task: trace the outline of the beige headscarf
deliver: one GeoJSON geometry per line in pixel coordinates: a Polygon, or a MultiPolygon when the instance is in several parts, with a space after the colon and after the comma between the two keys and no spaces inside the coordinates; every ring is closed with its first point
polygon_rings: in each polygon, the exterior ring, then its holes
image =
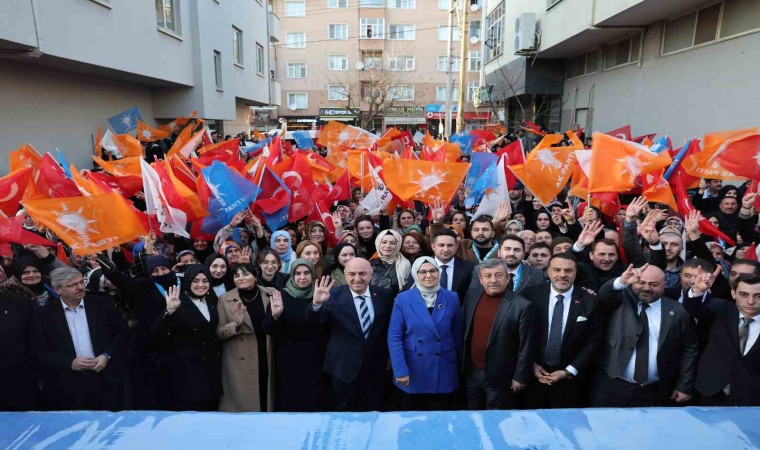
{"type": "Polygon", "coordinates": [[[377,257],[387,264],[395,264],[397,277],[400,289],[402,290],[411,272],[411,263],[401,254],[402,242],[402,236],[396,231],[388,229],[380,232],[375,240],[375,247],[377,250],[377,257]],[[380,253],[380,243],[383,237],[390,235],[396,239],[396,247],[393,253],[390,255],[385,256],[380,253]]]}

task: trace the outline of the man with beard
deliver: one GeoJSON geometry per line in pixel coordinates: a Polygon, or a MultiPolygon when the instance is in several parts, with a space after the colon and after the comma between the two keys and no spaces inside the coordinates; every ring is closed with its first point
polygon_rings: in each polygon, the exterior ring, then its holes
{"type": "Polygon", "coordinates": [[[638,269],[631,265],[620,276],[605,283],[599,291],[600,312],[607,318],[606,335],[602,342],[597,372],[593,383],[591,406],[596,407],[634,407],[671,406],[687,402],[692,397],[699,350],[698,338],[691,317],[678,302],[664,297],[665,275],[662,269],[646,264],[638,269]]]}
{"type": "MultiPolygon", "coordinates": [[[[496,228],[495,224],[504,224],[510,215],[509,202],[502,202],[494,215],[493,220],[485,216],[480,216],[472,220],[470,227],[470,234],[472,239],[460,239],[458,245],[457,256],[474,264],[478,264],[490,258],[495,258],[498,251],[498,242],[496,228]]],[[[428,236],[434,236],[438,229],[443,228],[443,221],[445,213],[445,207],[442,202],[437,201],[432,211],[432,220],[428,230],[428,236]]]]}
{"type": "MultiPolygon", "coordinates": [[[[543,270],[536,268],[524,263],[523,259],[525,255],[525,245],[523,240],[515,235],[506,235],[503,239],[498,248],[498,258],[504,262],[508,270],[509,279],[509,288],[515,292],[518,293],[530,286],[542,284],[546,281],[543,270]]],[[[472,285],[479,287],[480,279],[478,275],[481,267],[477,265],[472,285]]]]}
{"type": "Polygon", "coordinates": [[[624,270],[619,260],[618,248],[614,241],[604,238],[596,240],[596,236],[604,229],[601,221],[595,221],[586,224],[572,248],[573,255],[579,260],[578,269],[577,285],[597,292],[604,283],[620,275],[624,270]],[[584,258],[585,248],[590,245],[588,256],[584,258]],[[590,261],[585,263],[584,259],[590,261]]]}

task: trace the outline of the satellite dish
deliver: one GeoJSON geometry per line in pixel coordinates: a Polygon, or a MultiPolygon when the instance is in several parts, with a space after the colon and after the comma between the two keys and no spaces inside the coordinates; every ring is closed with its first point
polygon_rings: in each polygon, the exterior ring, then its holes
{"type": "Polygon", "coordinates": [[[469,40],[470,43],[474,45],[478,43],[480,39],[476,36],[472,36],[469,40]]]}
{"type": "Polygon", "coordinates": [[[292,111],[294,111],[298,109],[298,105],[296,103],[292,103],[288,105],[288,109],[292,111]]]}
{"type": "Polygon", "coordinates": [[[477,12],[480,8],[478,4],[476,3],[474,3],[470,5],[470,11],[475,12],[477,12]]]}
{"type": "Polygon", "coordinates": [[[363,70],[364,68],[365,67],[363,62],[361,61],[360,61],[355,64],[356,71],[357,70],[363,70]]]}

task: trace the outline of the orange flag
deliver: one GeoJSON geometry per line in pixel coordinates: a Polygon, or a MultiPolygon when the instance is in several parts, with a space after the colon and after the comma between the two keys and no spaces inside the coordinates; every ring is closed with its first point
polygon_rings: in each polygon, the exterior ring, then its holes
{"type": "Polygon", "coordinates": [[[117,192],[99,195],[23,201],[23,203],[29,215],[39,222],[44,224],[66,243],[77,254],[87,254],[96,253],[132,240],[147,233],[140,221],[125,200],[117,192]]]}
{"type": "Polygon", "coordinates": [[[470,163],[444,162],[436,162],[398,158],[385,161],[382,176],[389,189],[403,201],[416,200],[429,204],[434,204],[436,200],[442,200],[446,205],[452,201],[464,179],[470,167],[470,163]]]}
{"type": "Polygon", "coordinates": [[[565,137],[561,134],[546,135],[542,140],[528,155],[524,164],[507,166],[543,205],[549,204],[564,187],[570,179],[573,174],[576,157],[575,151],[583,148],[582,144],[572,132],[567,133],[574,145],[567,147],[551,147],[565,137]]]}
{"type": "Polygon", "coordinates": [[[695,177],[737,181],[747,179],[760,179],[760,127],[712,133],[704,136],[702,151],[687,157],[683,160],[682,165],[686,172],[695,177]]]}
{"type": "Polygon", "coordinates": [[[393,139],[402,135],[402,133],[395,128],[391,127],[380,137],[376,143],[376,149],[379,151],[388,151],[393,152],[394,150],[399,152],[403,151],[403,142],[393,139]]]}
{"type": "Polygon", "coordinates": [[[657,154],[650,152],[648,148],[636,143],[617,138],[601,133],[594,133],[593,138],[589,178],[589,192],[626,192],[636,187],[636,180],[639,176],[668,167],[672,162],[670,155],[665,151],[657,154]]]}
{"type": "Polygon", "coordinates": [[[183,129],[166,155],[167,157],[175,154],[179,154],[185,158],[189,158],[191,154],[202,141],[205,133],[205,128],[203,128],[199,131],[193,134],[194,127],[188,126],[183,129]]]}
{"type": "Polygon", "coordinates": [[[23,144],[16,150],[9,153],[10,172],[14,172],[29,166],[34,169],[35,174],[42,161],[42,155],[39,154],[34,147],[29,144],[23,144]]]}
{"type": "Polygon", "coordinates": [[[93,151],[93,155],[95,155],[101,158],[103,157],[102,152],[102,148],[100,144],[100,143],[102,139],[102,127],[98,126],[97,134],[94,143],[93,151]]]}
{"type": "Polygon", "coordinates": [[[141,177],[141,170],[140,161],[143,157],[135,157],[119,159],[118,160],[106,161],[93,155],[93,161],[99,165],[105,171],[115,176],[137,176],[141,177]]]}
{"type": "Polygon", "coordinates": [[[649,173],[641,177],[642,187],[642,194],[648,201],[666,204],[676,211],[679,209],[670,186],[667,180],[663,179],[664,170],[662,169],[654,173],[649,173]]]}
{"type": "Polygon", "coordinates": [[[143,151],[142,146],[139,141],[130,135],[126,134],[113,134],[111,137],[115,145],[121,154],[123,158],[136,157],[143,157],[143,151]]]}
{"type": "Polygon", "coordinates": [[[171,131],[166,129],[156,128],[150,126],[139,120],[137,120],[137,137],[139,141],[144,142],[152,142],[169,137],[171,135],[171,131]]]}
{"type": "Polygon", "coordinates": [[[328,148],[328,150],[339,149],[345,150],[354,149],[371,148],[378,140],[377,136],[360,128],[346,125],[336,121],[331,121],[321,129],[317,143],[328,148]]]}
{"type": "Polygon", "coordinates": [[[420,159],[422,160],[442,162],[445,161],[456,161],[461,154],[461,147],[457,144],[441,140],[433,139],[427,131],[423,141],[423,147],[420,154],[420,159]]]}

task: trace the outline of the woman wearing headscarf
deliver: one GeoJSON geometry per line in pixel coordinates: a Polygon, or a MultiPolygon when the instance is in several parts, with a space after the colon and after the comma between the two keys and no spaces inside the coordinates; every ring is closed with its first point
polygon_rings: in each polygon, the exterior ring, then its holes
{"type": "Polygon", "coordinates": [[[272,364],[274,387],[274,411],[301,412],[323,411],[327,409],[330,387],[326,377],[322,372],[328,336],[323,325],[306,321],[305,313],[312,303],[315,279],[315,270],[311,262],[305,259],[296,259],[291,266],[290,278],[279,299],[274,297],[268,308],[264,322],[264,329],[272,338],[272,364]]]}
{"type": "Polygon", "coordinates": [[[230,269],[230,265],[227,258],[223,255],[219,254],[212,254],[205,259],[204,264],[208,270],[210,275],[211,287],[212,294],[218,299],[226,292],[234,288],[230,269]]]}
{"type": "Polygon", "coordinates": [[[395,297],[404,287],[409,277],[411,266],[410,262],[401,254],[402,242],[401,236],[396,231],[390,230],[383,230],[378,235],[375,241],[375,245],[377,249],[377,257],[370,260],[373,271],[372,285],[390,289],[395,297]]]}
{"type": "Polygon", "coordinates": [[[327,242],[327,231],[325,226],[322,222],[314,220],[307,223],[304,229],[304,239],[309,240],[319,245],[323,256],[324,264],[328,266],[333,264],[333,249],[328,247],[327,242]]]}
{"type": "Polygon", "coordinates": [[[14,263],[14,267],[16,275],[23,286],[30,290],[35,295],[38,306],[45,306],[53,300],[58,298],[57,294],[46,282],[44,275],[44,270],[42,261],[36,256],[32,255],[28,255],[19,257],[14,263]]]}
{"type": "Polygon", "coordinates": [[[452,394],[459,385],[458,364],[462,351],[463,339],[461,310],[457,293],[440,288],[440,270],[434,258],[424,256],[417,259],[412,266],[411,273],[414,280],[414,288],[399,294],[396,298],[391,317],[388,334],[388,343],[395,385],[405,393],[402,397],[402,408],[406,410],[446,410],[450,407],[452,394]]]}
{"type": "Polygon", "coordinates": [[[278,230],[273,233],[270,239],[270,247],[277,252],[282,264],[280,271],[287,274],[290,274],[290,265],[291,261],[296,259],[295,252],[292,247],[291,234],[284,230],[278,230]]]}
{"type": "Polygon", "coordinates": [[[326,272],[331,278],[331,280],[335,281],[335,285],[338,286],[347,284],[344,273],[346,263],[356,257],[356,248],[352,245],[348,243],[340,243],[334,248],[335,262],[332,266],[328,267],[326,272]]]}
{"type": "Polygon", "coordinates": [[[250,264],[240,264],[232,268],[233,279],[236,287],[222,296],[218,303],[219,323],[216,330],[217,336],[223,343],[222,354],[222,378],[223,394],[218,410],[228,412],[250,412],[267,411],[268,387],[268,347],[262,324],[265,310],[272,296],[279,296],[278,292],[258,285],[254,266],[250,264]]]}
{"type": "Polygon", "coordinates": [[[261,286],[281,290],[285,285],[290,275],[280,271],[281,266],[281,262],[276,251],[270,248],[264,248],[259,252],[258,261],[259,276],[258,285],[261,286]]]}
{"type": "Polygon", "coordinates": [[[177,411],[217,411],[222,392],[221,373],[221,347],[216,335],[216,331],[219,320],[216,297],[210,294],[210,275],[205,265],[195,264],[186,268],[180,289],[171,285],[166,293],[166,310],[151,324],[151,332],[154,337],[167,340],[170,379],[169,383],[173,409],[177,411]]]}

